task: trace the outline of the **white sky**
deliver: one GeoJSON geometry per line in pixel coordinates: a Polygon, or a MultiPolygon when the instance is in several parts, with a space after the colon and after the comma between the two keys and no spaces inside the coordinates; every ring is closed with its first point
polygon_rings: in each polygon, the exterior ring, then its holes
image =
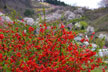
{"type": "Polygon", "coordinates": [[[71,5],[82,6],[82,7],[86,6],[86,7],[94,9],[94,8],[98,8],[99,6],[99,2],[102,0],[61,0],[59,1],[64,1],[66,3],[71,5]]]}

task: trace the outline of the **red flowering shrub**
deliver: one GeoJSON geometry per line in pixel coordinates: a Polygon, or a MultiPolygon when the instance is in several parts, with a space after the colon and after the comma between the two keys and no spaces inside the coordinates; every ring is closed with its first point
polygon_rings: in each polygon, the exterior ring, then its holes
{"type": "MultiPolygon", "coordinates": [[[[38,35],[34,35],[33,33],[34,29],[33,27],[26,26],[22,28],[22,26],[20,27],[15,21],[15,24],[11,26],[9,26],[9,29],[0,29],[0,33],[3,33],[1,34],[0,35],[0,39],[4,39],[2,40],[0,40],[0,71],[5,72],[9,71],[16,72],[80,72],[82,71],[89,72],[99,66],[102,61],[100,58],[95,59],[96,52],[91,51],[89,48],[83,46],[79,46],[74,40],[74,38],[76,35],[76,33],[71,31],[66,31],[63,25],[61,25],[61,28],[56,29],[56,27],[52,27],[52,28],[48,30],[46,25],[42,26],[40,26],[40,30],[38,35]],[[27,33],[24,33],[24,30],[27,29],[27,33]],[[4,37],[5,35],[5,39],[4,37]]],[[[85,39],[80,40],[83,42],[84,40],[85,39]]]]}

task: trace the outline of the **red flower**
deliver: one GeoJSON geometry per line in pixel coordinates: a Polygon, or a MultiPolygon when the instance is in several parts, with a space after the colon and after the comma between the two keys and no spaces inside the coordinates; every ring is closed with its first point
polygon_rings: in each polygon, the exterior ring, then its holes
{"type": "Polygon", "coordinates": [[[0,17],[0,20],[2,20],[2,17],[0,17]]]}
{"type": "Polygon", "coordinates": [[[96,32],[91,33],[94,35],[95,33],[96,32]]]}
{"type": "Polygon", "coordinates": [[[93,37],[93,34],[90,38],[92,41],[94,36],[93,37]]]}
{"type": "Polygon", "coordinates": [[[14,24],[17,22],[13,21],[13,25],[14,24]]]}
{"type": "Polygon", "coordinates": [[[20,20],[23,22],[24,22],[24,19],[20,20]]]}
{"type": "Polygon", "coordinates": [[[105,70],[106,69],[102,68],[102,72],[105,72],[105,70]]]}
{"type": "Polygon", "coordinates": [[[34,31],[34,28],[30,26],[29,29],[30,32],[34,31]]]}
{"type": "Polygon", "coordinates": [[[3,39],[4,37],[4,35],[2,34],[0,34],[0,39],[3,39]]]}
{"type": "Polygon", "coordinates": [[[69,34],[69,38],[68,36],[69,39],[74,39],[74,35],[73,34],[69,34]]]}
{"type": "Polygon", "coordinates": [[[42,27],[41,23],[39,26],[42,27]]]}
{"type": "Polygon", "coordinates": [[[0,59],[2,59],[2,54],[0,52],[0,59]]]}
{"type": "Polygon", "coordinates": [[[105,69],[107,69],[107,66],[105,66],[105,69]]]}
{"type": "Polygon", "coordinates": [[[4,30],[0,29],[0,33],[1,32],[4,30]]]}
{"type": "Polygon", "coordinates": [[[14,28],[16,29],[17,32],[19,28],[18,27],[14,28]]]}
{"type": "Polygon", "coordinates": [[[18,52],[16,55],[16,56],[21,57],[21,53],[18,52]]]}
{"type": "Polygon", "coordinates": [[[43,34],[44,30],[43,28],[42,28],[40,28],[40,32],[42,32],[43,34]]]}
{"type": "Polygon", "coordinates": [[[85,40],[86,39],[83,39],[79,40],[83,43],[85,40]]]}
{"type": "Polygon", "coordinates": [[[64,28],[65,27],[62,23],[61,26],[61,28],[64,28]]]}
{"type": "Polygon", "coordinates": [[[87,38],[85,41],[89,42],[89,40],[87,38]]]}

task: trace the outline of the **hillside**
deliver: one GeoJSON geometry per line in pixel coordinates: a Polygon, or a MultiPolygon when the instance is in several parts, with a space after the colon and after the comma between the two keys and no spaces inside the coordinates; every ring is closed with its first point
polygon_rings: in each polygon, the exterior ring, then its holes
{"type": "Polygon", "coordinates": [[[0,10],[4,12],[5,13],[11,12],[9,11],[12,9],[14,9],[22,15],[23,15],[24,11],[27,9],[28,9],[32,8],[31,1],[29,0],[0,0],[0,10]]]}
{"type": "MultiPolygon", "coordinates": [[[[14,10],[22,16],[26,16],[23,14],[28,10],[27,14],[28,13],[29,15],[29,12],[33,12],[34,16],[35,15],[39,12],[37,12],[38,10],[44,8],[42,7],[49,8],[50,8],[50,6],[42,3],[36,0],[0,0],[0,11],[2,11],[4,13],[9,13],[13,11],[11,10],[14,10]]],[[[30,15],[30,17],[31,17],[31,16],[30,15]]]]}
{"type": "Polygon", "coordinates": [[[95,20],[94,20],[92,25],[97,28],[97,31],[108,31],[108,14],[104,15],[100,17],[95,20]]]}
{"type": "Polygon", "coordinates": [[[100,8],[98,9],[90,10],[90,9],[85,11],[84,15],[87,19],[92,21],[108,13],[108,8],[100,8]]]}
{"type": "Polygon", "coordinates": [[[89,24],[90,25],[95,27],[96,31],[108,31],[108,8],[98,8],[100,9],[90,10],[86,11],[84,14],[84,15],[86,19],[85,19],[89,24]]]}
{"type": "MultiPolygon", "coordinates": [[[[35,15],[30,15],[30,17],[38,16],[36,15],[38,14],[42,14],[43,10],[44,7],[46,11],[47,14],[47,12],[51,12],[53,10],[57,8],[56,5],[51,4],[46,2],[42,2],[37,0],[0,0],[0,11],[2,11],[4,13],[10,13],[13,9],[17,11],[16,12],[20,14],[21,16],[25,16],[24,13],[28,10],[27,14],[28,13],[31,12],[35,15]]],[[[63,2],[58,1],[61,3],[63,2]]]]}

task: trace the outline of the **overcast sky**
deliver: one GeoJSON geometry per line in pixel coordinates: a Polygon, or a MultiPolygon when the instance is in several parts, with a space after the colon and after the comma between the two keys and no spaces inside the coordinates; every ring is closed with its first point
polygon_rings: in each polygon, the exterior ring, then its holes
{"type": "Polygon", "coordinates": [[[60,0],[63,1],[66,3],[72,5],[81,6],[85,7],[84,6],[94,9],[92,8],[98,8],[99,6],[99,4],[98,3],[102,0],[60,0]]]}

